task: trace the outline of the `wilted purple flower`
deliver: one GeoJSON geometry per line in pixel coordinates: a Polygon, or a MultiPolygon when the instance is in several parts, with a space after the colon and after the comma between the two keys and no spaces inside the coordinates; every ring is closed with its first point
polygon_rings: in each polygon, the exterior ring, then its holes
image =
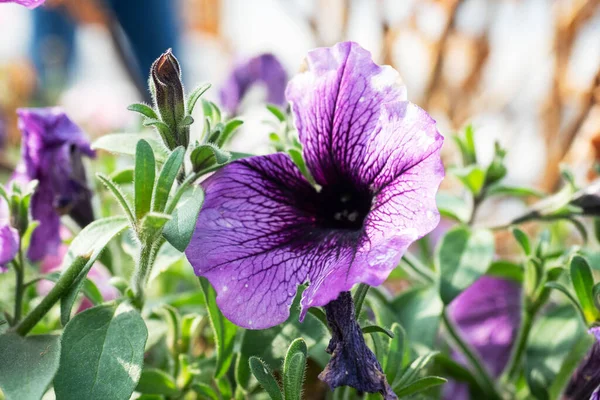
{"type": "Polygon", "coordinates": [[[292,106],[306,164],[320,188],[316,189],[307,181],[288,155],[281,153],[244,159],[228,164],[204,182],[206,197],[192,240],[186,254],[197,274],[208,278],[218,293],[217,301],[225,316],[238,325],[253,329],[269,328],[286,320],[299,283],[309,283],[301,301],[303,317],[309,307],[325,305],[360,282],[375,286],[381,284],[400,260],[403,253],[411,243],[433,229],[440,220],[434,197],[444,174],[439,154],[443,139],[436,129],[434,120],[424,111],[406,100],[405,88],[399,84],[399,74],[390,67],[381,67],[373,63],[369,52],[352,42],[344,42],[329,48],[319,48],[308,54],[309,69],[292,80],[285,93],[292,106]]]}
{"type": "MultiPolygon", "coordinates": [[[[508,361],[512,347],[516,337],[521,317],[521,287],[518,283],[502,278],[483,276],[457,297],[450,305],[450,316],[456,323],[465,339],[476,351],[489,371],[494,376],[499,376],[502,372],[508,361]]],[[[454,400],[469,399],[467,386],[452,383],[445,386],[445,398],[454,400]]],[[[456,357],[460,356],[455,352],[456,357]]]]}
{"type": "Polygon", "coordinates": [[[0,273],[7,271],[7,264],[14,259],[18,251],[19,247],[19,236],[17,231],[9,225],[0,225],[0,273]]]}
{"type": "Polygon", "coordinates": [[[46,1],[44,0],[0,0],[0,3],[14,3],[22,5],[30,9],[33,9],[41,5],[46,1]]]}
{"type": "Polygon", "coordinates": [[[355,388],[360,392],[381,392],[385,400],[398,399],[387,382],[385,374],[375,356],[365,343],[361,329],[355,318],[355,309],[350,292],[342,292],[338,298],[325,306],[328,324],[332,332],[332,337],[326,350],[333,357],[318,377],[328,383],[332,389],[341,386],[350,386],[355,388]]]}
{"type": "Polygon", "coordinates": [[[263,54],[240,63],[236,65],[220,90],[220,98],[222,107],[228,112],[232,114],[237,113],[238,108],[244,96],[250,89],[253,85],[262,84],[267,88],[267,102],[280,106],[286,105],[285,94],[285,90],[288,79],[287,73],[277,58],[272,54],[263,54]]]}
{"type": "Polygon", "coordinates": [[[600,386],[600,327],[592,327],[589,331],[596,339],[591,349],[575,371],[565,391],[564,396],[564,400],[577,400],[581,399],[600,400],[600,396],[599,392],[600,386]]]}
{"type": "Polygon", "coordinates": [[[31,201],[31,212],[34,220],[38,220],[40,224],[33,233],[28,253],[29,258],[35,261],[39,260],[47,254],[55,254],[61,242],[59,232],[61,214],[69,214],[79,225],[84,226],[93,220],[93,213],[90,200],[92,195],[87,187],[84,167],[81,154],[91,157],[96,156],[83,132],[60,108],[40,108],[38,109],[18,109],[19,127],[23,134],[21,163],[17,168],[15,179],[27,181],[37,179],[39,183],[31,201]]]}

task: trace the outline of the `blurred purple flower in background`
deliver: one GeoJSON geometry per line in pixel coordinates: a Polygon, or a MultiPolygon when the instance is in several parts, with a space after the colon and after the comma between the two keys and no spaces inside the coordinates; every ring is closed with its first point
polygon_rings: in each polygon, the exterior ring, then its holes
{"type": "MultiPolygon", "coordinates": [[[[299,284],[310,283],[301,300],[303,318],[309,307],[330,305],[331,311],[344,308],[344,294],[359,282],[375,286],[382,283],[396,266],[409,245],[435,228],[440,218],[434,197],[444,174],[439,152],[444,138],[436,130],[434,120],[424,111],[406,100],[406,90],[399,82],[399,74],[390,67],[381,67],[372,62],[370,53],[355,43],[345,41],[330,48],[315,49],[308,54],[308,71],[291,80],[285,94],[292,107],[307,167],[320,189],[313,187],[286,153],[281,153],[240,160],[227,165],[204,182],[206,197],[191,243],[185,252],[197,275],[207,277],[216,290],[218,306],[228,319],[241,326],[252,329],[267,328],[286,321],[299,284]]],[[[384,379],[355,386],[355,381],[378,376],[375,370],[381,369],[375,358],[364,367],[371,370],[358,378],[342,372],[359,370],[352,364],[366,348],[363,337],[344,337],[345,330],[340,330],[328,348],[333,352],[328,371],[323,377],[331,386],[352,385],[358,389],[371,392],[374,385],[388,398],[395,398],[384,379]]],[[[353,313],[339,312],[349,320],[335,325],[354,326],[353,313]]]]}
{"type": "MultiPolygon", "coordinates": [[[[489,372],[496,377],[501,374],[509,359],[511,350],[520,324],[521,316],[521,286],[513,281],[497,277],[483,276],[455,299],[450,306],[450,316],[456,323],[462,335],[479,355],[489,372]]],[[[469,399],[467,385],[451,382],[444,387],[444,398],[454,400],[469,399]]],[[[455,357],[459,356],[459,352],[454,352],[455,357]]],[[[466,360],[459,359],[462,364],[466,360]]]]}
{"type": "Polygon", "coordinates": [[[589,331],[596,339],[592,347],[586,356],[582,361],[574,373],[565,391],[564,396],[564,400],[577,400],[581,399],[600,400],[600,327],[592,327],[589,331]]]}
{"type": "Polygon", "coordinates": [[[19,247],[19,236],[17,230],[13,228],[9,225],[0,225],[0,273],[7,271],[7,264],[14,259],[18,251],[19,247]]]}
{"type": "Polygon", "coordinates": [[[286,105],[285,94],[285,90],[288,80],[288,75],[284,68],[277,58],[272,54],[263,54],[240,63],[236,65],[223,85],[220,91],[220,99],[222,107],[230,114],[236,114],[241,103],[246,93],[255,85],[264,85],[267,91],[266,102],[282,107],[286,105]]]}
{"type": "Polygon", "coordinates": [[[46,0],[0,0],[0,3],[14,3],[19,4],[26,7],[30,9],[33,9],[43,4],[46,0]]]}
{"type": "Polygon", "coordinates": [[[22,159],[15,173],[14,180],[25,182],[38,179],[39,183],[31,201],[32,218],[40,223],[33,233],[28,253],[30,259],[36,262],[48,254],[55,254],[61,242],[59,233],[60,223],[60,215],[69,214],[82,228],[93,220],[93,213],[91,205],[91,193],[87,187],[85,170],[83,165],[82,156],[94,157],[95,155],[83,131],[69,119],[60,108],[42,108],[38,109],[18,109],[19,127],[22,132],[22,159]]]}

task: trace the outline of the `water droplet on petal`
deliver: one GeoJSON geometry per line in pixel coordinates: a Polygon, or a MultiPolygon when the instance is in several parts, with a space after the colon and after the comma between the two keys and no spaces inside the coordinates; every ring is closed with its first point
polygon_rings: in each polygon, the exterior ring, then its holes
{"type": "Polygon", "coordinates": [[[223,292],[225,292],[229,289],[228,288],[227,286],[223,286],[222,289],[223,292]]]}

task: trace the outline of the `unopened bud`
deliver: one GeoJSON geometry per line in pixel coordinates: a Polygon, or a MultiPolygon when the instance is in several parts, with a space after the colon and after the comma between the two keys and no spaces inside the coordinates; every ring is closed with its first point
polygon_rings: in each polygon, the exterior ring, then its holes
{"type": "Polygon", "coordinates": [[[151,69],[151,77],[154,88],[155,103],[163,122],[167,124],[176,139],[177,145],[187,146],[189,139],[189,127],[179,125],[185,116],[185,103],[183,86],[181,80],[181,71],[178,61],[169,49],[154,62],[151,69]]]}

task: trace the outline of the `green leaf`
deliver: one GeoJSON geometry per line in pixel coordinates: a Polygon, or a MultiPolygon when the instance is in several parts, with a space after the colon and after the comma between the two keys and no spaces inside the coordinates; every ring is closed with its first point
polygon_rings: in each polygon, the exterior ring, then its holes
{"type": "Polygon", "coordinates": [[[471,207],[462,199],[444,192],[437,192],[436,201],[440,214],[445,217],[459,222],[466,223],[470,219],[471,213],[471,207]]]}
{"type": "Polygon", "coordinates": [[[180,146],[173,151],[163,166],[159,175],[152,197],[152,211],[163,212],[165,209],[166,204],[174,182],[179,172],[182,165],[185,153],[185,149],[180,146]]]}
{"type": "Polygon", "coordinates": [[[187,113],[192,114],[198,100],[211,86],[211,84],[207,83],[205,83],[195,88],[189,96],[187,102],[187,113]]]}
{"type": "Polygon", "coordinates": [[[501,260],[497,261],[493,261],[487,271],[486,275],[494,276],[512,280],[517,282],[522,283],[524,278],[524,271],[522,266],[505,260],[501,260]]]}
{"type": "Polygon", "coordinates": [[[582,321],[586,321],[586,318],[580,305],[576,298],[575,298],[565,286],[558,282],[547,282],[544,286],[548,288],[554,289],[559,291],[565,295],[571,302],[580,315],[582,319],[582,321]]]}
{"type": "Polygon", "coordinates": [[[284,396],[285,400],[301,400],[302,387],[304,379],[304,374],[306,366],[306,362],[308,355],[308,350],[305,342],[301,337],[292,342],[288,349],[284,362],[283,369],[283,378],[284,396]]]}
{"type": "Polygon", "coordinates": [[[596,283],[598,284],[595,284],[592,290],[594,300],[594,304],[595,304],[597,310],[600,310],[600,283],[596,283]]]}
{"type": "Polygon", "coordinates": [[[420,371],[424,369],[433,357],[437,355],[437,352],[431,352],[426,354],[425,354],[412,361],[410,365],[403,370],[401,375],[392,383],[392,387],[395,392],[401,389],[406,387],[416,380],[414,379],[419,375],[420,371]]]}
{"type": "Polygon", "coordinates": [[[286,117],[283,111],[281,111],[279,107],[271,104],[267,104],[269,105],[266,105],[267,110],[271,112],[279,121],[280,122],[284,122],[286,121],[286,117]]]}
{"type": "Polygon", "coordinates": [[[141,315],[126,302],[119,305],[111,304],[94,307],[76,315],[64,330],[59,370],[54,381],[54,386],[57,398],[67,400],[92,399],[128,399],[134,391],[140,377],[143,365],[144,349],[148,333],[141,315]]]}
{"type": "Polygon", "coordinates": [[[327,330],[315,316],[309,313],[305,317],[304,322],[300,323],[298,320],[300,311],[300,293],[295,298],[290,310],[290,316],[286,322],[265,330],[244,330],[240,348],[236,362],[235,378],[238,385],[247,391],[252,389],[253,382],[249,368],[249,358],[256,355],[271,365],[281,366],[288,349],[283,346],[274,346],[273,343],[289,343],[291,339],[301,337],[305,340],[309,351],[310,358],[323,369],[331,357],[325,352],[330,336],[327,330]]]}
{"type": "Polygon", "coordinates": [[[216,143],[218,147],[223,147],[230,139],[233,134],[244,122],[238,119],[233,119],[226,124],[216,143]]]}
{"type": "Polygon", "coordinates": [[[215,389],[204,383],[194,383],[192,386],[192,390],[193,390],[203,398],[206,398],[212,400],[219,400],[219,397],[215,389]]]}
{"type": "Polygon", "coordinates": [[[408,344],[406,332],[404,330],[399,324],[395,323],[391,326],[391,330],[394,336],[390,343],[387,359],[383,367],[386,376],[389,382],[394,382],[400,371],[408,365],[410,353],[410,348],[408,344]]]}
{"type": "Polygon", "coordinates": [[[586,321],[588,325],[593,324],[600,315],[594,304],[593,291],[594,281],[591,269],[587,261],[583,257],[576,255],[571,259],[570,268],[570,277],[586,321]]]}
{"type": "Polygon", "coordinates": [[[196,224],[204,199],[204,193],[199,185],[187,193],[192,193],[185,199],[180,200],[178,206],[172,214],[172,219],[165,224],[163,231],[163,236],[171,245],[181,252],[184,252],[191,240],[196,224]]]}
{"type": "Polygon", "coordinates": [[[186,127],[187,127],[193,124],[194,122],[194,120],[192,116],[191,115],[187,115],[179,122],[179,126],[186,127]]]}
{"type": "Polygon", "coordinates": [[[137,142],[143,139],[152,147],[157,162],[162,163],[169,157],[169,152],[161,142],[160,138],[155,133],[146,133],[142,134],[136,133],[115,133],[101,136],[92,144],[92,148],[95,149],[104,150],[115,154],[131,156],[135,156],[137,142]]]}
{"type": "Polygon", "coordinates": [[[159,118],[155,111],[149,106],[145,104],[141,103],[135,103],[137,104],[132,104],[127,107],[128,110],[136,112],[150,119],[157,119],[159,118]]]}
{"type": "Polygon", "coordinates": [[[280,389],[268,365],[258,358],[253,356],[254,357],[250,357],[249,362],[250,368],[253,374],[268,394],[272,400],[284,400],[280,389]]]}
{"type": "Polygon", "coordinates": [[[574,368],[587,351],[593,341],[591,335],[586,335],[583,323],[577,318],[574,309],[567,304],[554,309],[543,315],[535,322],[531,331],[525,354],[525,376],[530,387],[538,389],[543,388],[548,394],[549,398],[556,399],[562,391],[574,368]],[[573,358],[575,362],[566,362],[573,358]]]}
{"type": "Polygon", "coordinates": [[[392,301],[392,306],[397,315],[398,321],[405,330],[408,338],[410,342],[420,344],[429,348],[433,347],[439,328],[443,304],[440,298],[437,288],[433,286],[421,287],[408,290],[402,293],[392,301]]]}
{"type": "Polygon", "coordinates": [[[435,376],[429,376],[417,380],[408,385],[401,388],[396,392],[399,398],[410,396],[420,392],[445,383],[448,381],[443,378],[435,376]]]}
{"type": "Polygon", "coordinates": [[[174,134],[168,124],[160,120],[156,119],[148,119],[143,122],[143,126],[150,127],[154,127],[159,134],[164,144],[170,149],[174,149],[177,145],[177,143],[174,134]]]}
{"type": "Polygon", "coordinates": [[[50,384],[59,366],[61,343],[59,335],[44,335],[23,337],[10,332],[0,336],[0,388],[8,400],[39,400],[50,384]]]}
{"type": "Polygon", "coordinates": [[[190,157],[194,172],[198,172],[209,168],[215,165],[222,165],[228,162],[231,158],[231,154],[228,152],[221,149],[214,145],[209,143],[200,145],[192,150],[190,157]]]}
{"type": "Polygon", "coordinates": [[[362,327],[361,330],[364,334],[371,334],[380,333],[385,335],[393,339],[394,337],[394,333],[389,330],[383,327],[376,325],[367,325],[369,326],[362,327]]]}
{"type": "Polygon", "coordinates": [[[116,184],[131,184],[134,179],[134,170],[131,166],[127,168],[121,169],[114,172],[109,175],[109,179],[113,181],[116,184]]]}
{"type": "Polygon", "coordinates": [[[155,158],[151,147],[145,140],[141,140],[137,143],[136,150],[134,176],[134,207],[136,220],[141,220],[151,209],[152,195],[155,182],[155,158]]]}
{"type": "Polygon", "coordinates": [[[110,179],[102,174],[98,173],[97,178],[103,183],[106,188],[110,190],[113,196],[118,203],[128,219],[132,227],[136,226],[135,225],[135,218],[132,211],[131,207],[126,198],[120,187],[114,182],[110,179]]]}
{"type": "Polygon", "coordinates": [[[516,227],[512,229],[512,232],[515,238],[527,256],[530,256],[532,252],[531,245],[529,239],[529,238],[525,232],[520,229],[516,227]]]}
{"type": "Polygon", "coordinates": [[[73,239],[63,260],[61,269],[65,269],[73,263],[77,257],[91,254],[90,258],[83,270],[71,288],[61,299],[61,321],[63,325],[66,325],[70,318],[71,310],[79,292],[88,273],[92,266],[100,255],[102,251],[112,239],[126,229],[129,225],[126,217],[110,217],[94,221],[85,228],[73,239]]]}
{"type": "Polygon", "coordinates": [[[453,168],[449,171],[453,174],[476,196],[480,194],[485,182],[486,173],[482,168],[476,165],[470,165],[466,167],[453,168]]]}
{"type": "Polygon", "coordinates": [[[465,289],[469,286],[487,270],[494,256],[494,238],[490,230],[471,230],[466,227],[458,227],[449,231],[441,241],[436,251],[435,258],[436,267],[440,274],[440,295],[444,304],[448,304],[465,289]]]}
{"type": "Polygon", "coordinates": [[[172,216],[160,213],[151,212],[144,216],[139,225],[138,232],[139,237],[142,243],[150,243],[154,241],[162,232],[165,225],[171,220],[171,217],[172,216]]]}
{"type": "Polygon", "coordinates": [[[487,197],[496,196],[502,196],[525,197],[534,197],[541,198],[545,196],[544,193],[530,188],[522,187],[516,187],[503,185],[499,184],[495,184],[490,186],[486,191],[487,197]]]}
{"type": "Polygon", "coordinates": [[[138,392],[145,394],[150,394],[170,396],[177,396],[180,392],[176,385],[174,378],[162,370],[153,368],[145,368],[143,370],[137,386],[135,390],[138,392]]]}
{"type": "Polygon", "coordinates": [[[216,293],[214,289],[210,284],[206,278],[200,277],[200,282],[204,296],[208,313],[215,337],[217,356],[217,365],[215,369],[215,378],[223,377],[227,372],[233,360],[234,353],[233,349],[235,336],[237,331],[237,326],[225,318],[219,309],[216,302],[216,293]]]}

